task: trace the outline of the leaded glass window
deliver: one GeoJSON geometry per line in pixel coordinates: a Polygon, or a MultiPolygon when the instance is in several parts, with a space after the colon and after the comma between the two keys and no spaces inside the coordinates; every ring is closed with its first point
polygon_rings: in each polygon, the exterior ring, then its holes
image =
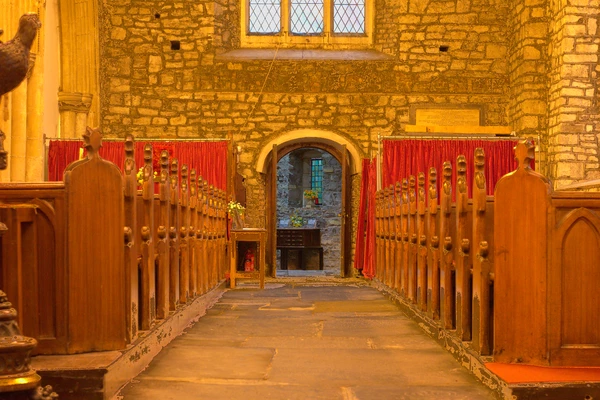
{"type": "Polygon", "coordinates": [[[281,30],[281,0],[249,0],[249,32],[267,34],[279,33],[281,30]]]}
{"type": "Polygon", "coordinates": [[[278,47],[321,48],[331,49],[338,44],[346,49],[369,47],[372,43],[372,25],[374,0],[242,0],[242,17],[243,25],[241,35],[242,47],[268,47],[274,45],[278,47]]]}
{"type": "Polygon", "coordinates": [[[334,33],[350,33],[357,34],[365,32],[365,0],[333,0],[333,29],[334,33]]]}
{"type": "Polygon", "coordinates": [[[291,0],[290,9],[290,32],[294,34],[317,34],[323,32],[324,24],[324,0],[291,0]]]}
{"type": "Polygon", "coordinates": [[[319,200],[321,200],[323,185],[323,160],[320,158],[312,158],[311,161],[311,189],[317,191],[319,194],[319,200]]]}

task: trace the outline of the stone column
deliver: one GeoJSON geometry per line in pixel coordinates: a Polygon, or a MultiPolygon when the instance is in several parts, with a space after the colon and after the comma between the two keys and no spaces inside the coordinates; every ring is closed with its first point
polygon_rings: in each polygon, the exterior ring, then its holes
{"type": "MultiPolygon", "coordinates": [[[[26,155],[24,168],[25,174],[25,180],[29,182],[34,181],[44,181],[44,155],[43,122],[43,54],[38,54],[36,57],[36,65],[27,85],[27,93],[26,146],[26,155]]],[[[41,42],[39,47],[42,48],[41,42]]]]}
{"type": "MultiPolygon", "coordinates": [[[[525,137],[532,136],[536,141],[536,145],[545,148],[546,144],[548,82],[546,70],[546,65],[548,57],[547,51],[548,26],[545,0],[512,0],[509,4],[509,32],[508,71],[510,82],[509,108],[510,124],[519,137],[525,137]],[[538,143],[538,138],[542,138],[542,144],[538,143]]],[[[537,160],[537,167],[542,167],[541,173],[545,173],[546,160],[537,160]]]]}
{"type": "Polygon", "coordinates": [[[10,176],[10,181],[25,181],[26,138],[27,134],[27,83],[25,80],[19,87],[11,92],[12,100],[11,127],[12,125],[11,140],[11,147],[9,152],[11,169],[10,176]]]}
{"type": "Polygon", "coordinates": [[[557,188],[575,182],[596,179],[600,179],[600,169],[598,149],[600,138],[598,122],[597,97],[598,83],[597,74],[600,69],[598,58],[599,43],[598,30],[598,20],[600,16],[600,4],[585,0],[550,0],[549,5],[551,31],[549,35],[550,69],[549,73],[550,81],[548,104],[548,154],[549,174],[557,188]]]}
{"type": "Polygon", "coordinates": [[[84,93],[76,93],[60,92],[58,96],[60,117],[60,136],[63,138],[80,138],[86,132],[87,120],[93,98],[92,94],[84,93]]]}
{"type": "MultiPolygon", "coordinates": [[[[92,96],[99,93],[98,74],[99,63],[98,54],[98,6],[96,0],[81,0],[77,1],[61,2],[59,7],[61,32],[60,52],[61,62],[61,87],[66,94],[90,96],[88,105],[87,99],[82,101],[88,106],[84,116],[75,116],[76,126],[86,125],[98,125],[99,103],[98,95],[92,103],[92,96]]],[[[62,130],[65,118],[69,125],[73,115],[63,115],[61,107],[61,132],[62,130]]],[[[86,131],[85,130],[75,129],[77,138],[86,131]]],[[[61,133],[61,137],[72,137],[66,136],[61,133]]]]}
{"type": "MultiPolygon", "coordinates": [[[[10,113],[9,113],[11,101],[11,95],[7,94],[0,99],[0,129],[4,132],[5,136],[4,143],[4,150],[10,154],[11,146],[12,128],[10,118],[10,113]]],[[[0,172],[0,182],[10,182],[10,158],[8,158],[8,162],[6,168],[0,172]]]]}

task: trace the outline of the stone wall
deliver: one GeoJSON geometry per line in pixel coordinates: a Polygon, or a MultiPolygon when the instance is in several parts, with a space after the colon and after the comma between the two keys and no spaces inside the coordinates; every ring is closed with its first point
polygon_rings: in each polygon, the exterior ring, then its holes
{"type": "MultiPolygon", "coordinates": [[[[547,145],[545,134],[548,125],[547,118],[548,81],[547,67],[548,59],[547,38],[548,24],[545,0],[512,0],[509,4],[509,51],[507,55],[509,61],[510,93],[510,104],[509,108],[510,124],[515,132],[522,137],[533,137],[538,143],[539,148],[546,149],[547,145]]],[[[538,170],[545,174],[547,173],[545,152],[537,153],[537,162],[538,170]]]]}
{"type": "MultiPolygon", "coordinates": [[[[246,177],[248,210],[247,221],[252,226],[263,226],[265,218],[265,177],[255,171],[258,152],[274,138],[297,129],[316,129],[344,137],[362,151],[362,156],[370,156],[376,148],[378,135],[400,134],[407,124],[414,124],[414,108],[435,105],[479,108],[482,112],[482,125],[508,125],[509,77],[507,73],[507,6],[504,1],[456,0],[377,1],[373,49],[386,53],[387,59],[370,61],[347,52],[345,59],[272,59],[268,57],[253,57],[251,52],[240,58],[227,53],[240,46],[239,1],[103,0],[100,12],[101,71],[102,97],[101,101],[102,129],[107,135],[121,137],[130,132],[137,137],[187,138],[194,137],[224,137],[229,133],[243,147],[238,170],[246,177]]],[[[358,177],[352,180],[358,186],[358,177]]]]}
{"type": "Polygon", "coordinates": [[[598,161],[598,153],[599,139],[597,131],[599,118],[598,111],[598,73],[600,69],[598,65],[598,23],[600,8],[598,2],[579,0],[570,1],[552,0],[549,4],[549,14],[551,22],[549,75],[550,79],[549,100],[548,155],[548,172],[554,179],[555,186],[559,187],[573,182],[600,178],[600,165],[598,161]]]}
{"type": "Polygon", "coordinates": [[[293,215],[297,215],[303,218],[305,222],[311,219],[315,219],[318,227],[321,231],[321,242],[324,252],[323,262],[325,271],[329,274],[340,275],[340,219],[339,215],[341,211],[341,165],[330,153],[317,149],[301,149],[292,152],[283,157],[278,163],[277,212],[278,219],[288,219],[293,215]],[[320,205],[308,208],[304,206],[303,191],[310,188],[310,175],[306,176],[306,171],[310,172],[310,167],[305,165],[306,160],[312,158],[323,158],[323,183],[322,200],[320,205]]]}

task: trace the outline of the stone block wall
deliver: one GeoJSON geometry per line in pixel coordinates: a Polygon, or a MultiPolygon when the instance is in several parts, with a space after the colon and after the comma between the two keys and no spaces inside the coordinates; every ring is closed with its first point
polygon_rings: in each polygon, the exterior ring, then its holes
{"type": "MultiPolygon", "coordinates": [[[[510,103],[509,108],[510,124],[516,133],[521,137],[533,137],[541,150],[547,148],[547,141],[545,135],[548,125],[547,115],[548,109],[548,76],[547,72],[548,56],[548,26],[546,0],[512,0],[509,4],[509,51],[507,55],[509,63],[510,91],[510,103]]],[[[545,151],[536,154],[538,168],[542,173],[547,174],[545,151]]]]}
{"type": "MultiPolygon", "coordinates": [[[[247,223],[259,227],[265,223],[265,178],[255,170],[258,152],[274,138],[296,129],[316,129],[344,137],[362,151],[362,156],[372,156],[379,135],[401,134],[407,124],[414,124],[414,108],[426,106],[465,106],[482,110],[482,125],[507,125],[509,121],[509,76],[507,72],[508,35],[507,28],[508,12],[506,2],[499,0],[447,0],[376,1],[373,49],[389,55],[389,59],[377,60],[352,59],[352,53],[342,60],[324,59],[239,59],[227,53],[240,47],[239,1],[227,0],[172,1],[156,0],[103,0],[100,9],[100,33],[101,127],[106,135],[121,137],[131,132],[137,137],[192,138],[224,137],[231,132],[234,141],[243,147],[238,171],[246,177],[248,210],[247,223]]],[[[353,176],[353,191],[358,192],[359,179],[353,176]]]]}
{"type": "Polygon", "coordinates": [[[598,23],[600,16],[600,6],[597,1],[577,0],[570,1],[552,0],[549,4],[549,15],[551,22],[550,38],[549,87],[548,167],[548,172],[554,179],[555,188],[578,181],[600,179],[600,166],[598,156],[599,137],[597,129],[600,117],[598,113],[598,73],[600,69],[598,62],[598,54],[600,39],[598,35],[598,23]]]}

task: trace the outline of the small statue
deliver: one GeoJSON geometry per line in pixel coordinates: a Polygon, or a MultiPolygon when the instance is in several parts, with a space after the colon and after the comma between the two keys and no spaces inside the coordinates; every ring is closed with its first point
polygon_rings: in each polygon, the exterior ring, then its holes
{"type": "Polygon", "coordinates": [[[34,13],[24,14],[20,19],[18,31],[12,40],[5,43],[0,42],[0,97],[16,88],[27,76],[30,66],[30,50],[41,24],[38,15],[34,13]]]}

